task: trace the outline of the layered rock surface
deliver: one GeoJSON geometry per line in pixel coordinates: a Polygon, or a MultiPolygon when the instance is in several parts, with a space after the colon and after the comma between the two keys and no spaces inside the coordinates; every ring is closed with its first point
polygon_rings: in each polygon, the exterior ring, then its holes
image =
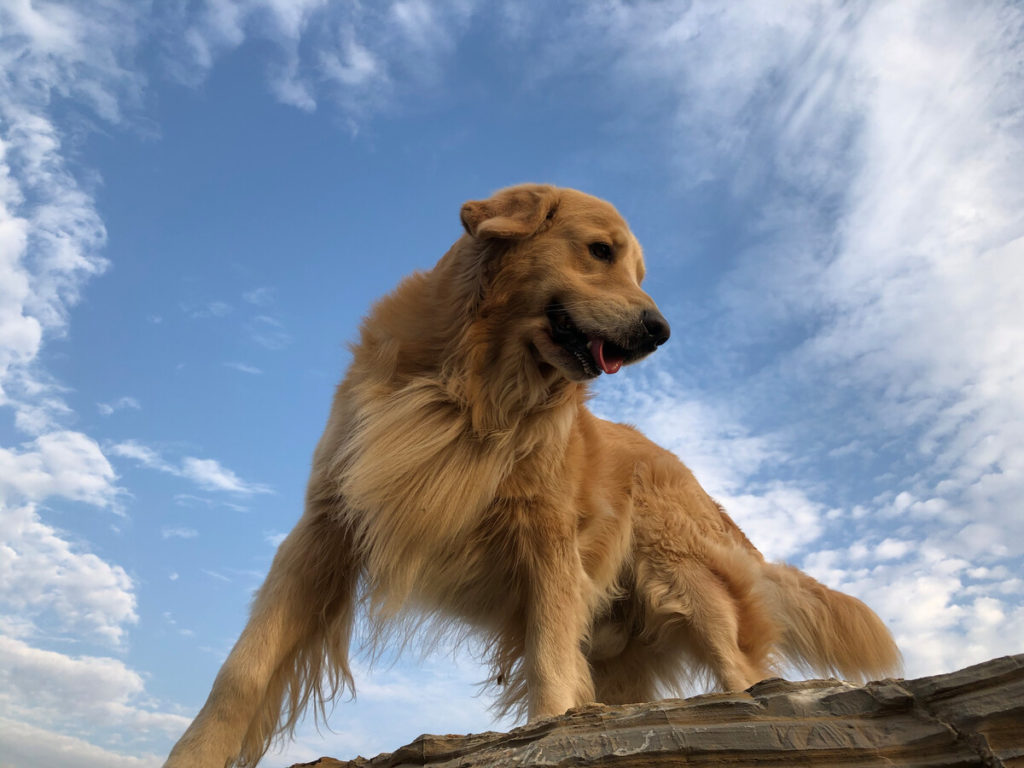
{"type": "Polygon", "coordinates": [[[1000,658],[948,674],[911,680],[887,680],[859,686],[834,680],[790,682],[779,679],[766,680],[741,693],[700,695],[692,698],[623,706],[592,705],[503,733],[437,736],[425,735],[391,753],[344,762],[328,758],[304,765],[319,768],[403,768],[408,767],[455,768],[521,766],[605,766],[651,768],[658,766],[868,766],[1024,768],[1024,654],[1000,658]]]}

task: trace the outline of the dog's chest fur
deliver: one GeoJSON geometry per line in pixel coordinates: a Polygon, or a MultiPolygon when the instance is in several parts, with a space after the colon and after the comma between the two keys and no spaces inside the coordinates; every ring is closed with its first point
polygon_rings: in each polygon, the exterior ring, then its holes
{"type": "Polygon", "coordinates": [[[393,399],[352,435],[359,447],[350,454],[346,493],[364,499],[355,524],[363,530],[370,579],[392,598],[404,594],[414,603],[431,606],[487,624],[501,623],[526,605],[539,558],[559,558],[588,585],[586,592],[598,601],[613,593],[630,545],[630,509],[620,495],[609,492],[606,479],[599,481],[586,471],[588,416],[581,403],[569,403],[523,420],[509,434],[476,435],[465,425],[456,431],[450,421],[457,417],[448,406],[410,395],[407,409],[401,396],[393,399]],[[375,435],[392,435],[399,419],[404,440],[387,444],[389,474],[364,475],[362,467],[379,466],[382,447],[376,445],[375,435]],[[538,543],[561,542],[564,546],[546,553],[538,543]],[[383,420],[379,432],[370,421],[383,420]],[[448,428],[450,439],[438,438],[448,428]]]}

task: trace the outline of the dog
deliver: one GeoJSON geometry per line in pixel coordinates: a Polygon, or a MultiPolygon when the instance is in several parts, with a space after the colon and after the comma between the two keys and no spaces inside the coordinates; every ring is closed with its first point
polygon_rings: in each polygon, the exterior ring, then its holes
{"type": "Polygon", "coordinates": [[[313,458],[304,515],[281,545],[253,605],[248,623],[217,676],[208,700],[165,762],[165,768],[255,766],[277,735],[291,732],[308,704],[322,712],[339,692],[355,688],[347,656],[357,610],[363,611],[378,638],[408,615],[470,627],[487,648],[499,709],[542,719],[591,702],[626,703],[654,700],[686,676],[702,672],[724,690],[744,690],[789,662],[807,670],[861,681],[899,670],[900,652],[880,619],[861,601],[826,587],[793,567],[768,563],[678,458],[630,427],[598,419],[586,407],[589,382],[645,357],[670,338],[669,324],[642,287],[645,269],[641,246],[612,204],[575,190],[533,184],[511,187],[460,208],[464,233],[430,271],[414,273],[375,305],[365,320],[313,458]]]}

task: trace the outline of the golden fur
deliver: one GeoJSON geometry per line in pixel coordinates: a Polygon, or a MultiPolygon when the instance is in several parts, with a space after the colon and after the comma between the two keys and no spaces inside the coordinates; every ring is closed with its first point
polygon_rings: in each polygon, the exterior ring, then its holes
{"type": "Polygon", "coordinates": [[[722,689],[741,690],[768,676],[783,659],[817,672],[853,678],[883,675],[899,668],[899,654],[883,623],[860,601],[829,589],[792,567],[768,563],[679,460],[629,427],[595,418],[585,406],[588,379],[648,354],[668,337],[668,326],[640,285],[644,275],[641,248],[612,205],[574,190],[525,184],[462,206],[463,235],[431,271],[410,275],[367,316],[314,457],[304,515],[280,548],[253,606],[250,620],[220,672],[208,700],[165,763],[170,768],[218,768],[256,765],[275,735],[292,729],[310,699],[321,709],[342,689],[354,690],[347,652],[357,606],[362,604],[378,633],[408,614],[464,623],[481,636],[489,649],[499,706],[542,718],[591,701],[618,703],[651,700],[693,672],[705,671],[722,689]]]}

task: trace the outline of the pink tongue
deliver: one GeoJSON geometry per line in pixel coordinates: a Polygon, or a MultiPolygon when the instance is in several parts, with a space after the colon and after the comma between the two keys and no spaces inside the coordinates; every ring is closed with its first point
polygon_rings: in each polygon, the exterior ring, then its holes
{"type": "Polygon", "coordinates": [[[623,359],[614,357],[606,358],[604,354],[603,344],[603,340],[596,337],[591,337],[591,352],[598,366],[607,374],[614,374],[620,369],[623,363],[623,359]]]}

